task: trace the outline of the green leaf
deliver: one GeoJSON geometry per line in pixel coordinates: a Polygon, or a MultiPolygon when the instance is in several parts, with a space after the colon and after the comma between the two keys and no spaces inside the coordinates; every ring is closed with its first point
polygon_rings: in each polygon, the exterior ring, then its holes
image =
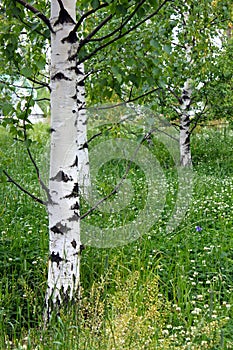
{"type": "Polygon", "coordinates": [[[92,5],[93,9],[97,9],[100,5],[100,4],[99,0],[92,0],[91,3],[91,7],[92,5]]]}
{"type": "Polygon", "coordinates": [[[140,80],[139,77],[134,74],[129,74],[129,80],[138,88],[140,84],[140,80]]]}
{"type": "Polygon", "coordinates": [[[170,54],[172,50],[172,47],[169,45],[165,45],[164,44],[163,49],[167,54],[170,54]]]}
{"type": "Polygon", "coordinates": [[[14,108],[12,104],[13,103],[6,102],[4,103],[3,104],[1,108],[4,116],[8,116],[8,115],[13,113],[14,112],[14,108]]]}
{"type": "Polygon", "coordinates": [[[30,68],[32,67],[25,67],[21,68],[20,72],[23,76],[27,77],[31,77],[33,73],[32,69],[30,68]]]}

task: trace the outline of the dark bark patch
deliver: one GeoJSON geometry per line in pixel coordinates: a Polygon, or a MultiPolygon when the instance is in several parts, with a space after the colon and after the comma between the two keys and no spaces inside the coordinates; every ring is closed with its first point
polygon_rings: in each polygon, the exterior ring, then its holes
{"type": "Polygon", "coordinates": [[[78,38],[76,33],[75,31],[71,31],[68,36],[62,39],[62,43],[67,42],[72,44],[77,42],[78,38]]]}
{"type": "Polygon", "coordinates": [[[83,79],[81,80],[77,83],[78,86],[83,87],[85,84],[84,80],[86,79],[83,79]]]}
{"type": "Polygon", "coordinates": [[[71,79],[65,76],[62,72],[59,72],[55,74],[50,78],[53,80],[64,80],[71,81],[71,79]]]}
{"type": "Polygon", "coordinates": [[[65,196],[65,198],[73,198],[78,196],[79,194],[79,188],[78,183],[75,183],[72,191],[69,195],[65,196]]]}
{"type": "Polygon", "coordinates": [[[75,22],[64,7],[60,9],[59,16],[57,20],[54,24],[54,26],[58,25],[59,24],[70,23],[75,24],[75,22]]]}
{"type": "Polygon", "coordinates": [[[74,72],[78,75],[83,75],[83,73],[76,65],[69,68],[70,71],[76,71],[74,72]]]}
{"type": "Polygon", "coordinates": [[[69,230],[70,232],[70,228],[66,228],[68,227],[66,225],[62,225],[60,222],[58,223],[51,228],[51,231],[58,234],[62,234],[62,235],[68,232],[69,230]]]}
{"type": "Polygon", "coordinates": [[[54,128],[50,128],[49,130],[51,134],[56,131],[54,128]]]}
{"type": "Polygon", "coordinates": [[[71,243],[72,246],[75,250],[77,246],[77,243],[75,239],[73,239],[73,241],[71,243]]]}
{"type": "Polygon", "coordinates": [[[56,265],[59,266],[60,262],[63,261],[63,258],[60,257],[59,253],[55,254],[54,250],[50,256],[50,259],[53,264],[54,262],[58,264],[56,265]]]}
{"type": "Polygon", "coordinates": [[[85,247],[82,243],[80,246],[80,253],[82,253],[82,252],[85,248],[85,247]]]}
{"type": "Polygon", "coordinates": [[[86,142],[79,148],[79,150],[86,149],[84,148],[88,149],[88,143],[86,142]]]}
{"type": "Polygon", "coordinates": [[[75,204],[71,206],[71,210],[79,210],[80,208],[80,206],[78,202],[75,203],[75,204]]]}
{"type": "Polygon", "coordinates": [[[77,167],[78,165],[78,158],[76,155],[74,163],[70,166],[72,167],[77,167]]]}
{"type": "Polygon", "coordinates": [[[62,171],[59,171],[55,176],[50,179],[50,180],[59,182],[63,181],[64,182],[72,181],[74,179],[70,176],[69,176],[62,171]]]}
{"type": "Polygon", "coordinates": [[[73,285],[77,284],[76,283],[76,278],[75,274],[72,274],[73,285]]]}
{"type": "Polygon", "coordinates": [[[69,222],[76,221],[80,218],[80,214],[79,213],[74,211],[74,215],[71,216],[68,220],[69,222]]]}

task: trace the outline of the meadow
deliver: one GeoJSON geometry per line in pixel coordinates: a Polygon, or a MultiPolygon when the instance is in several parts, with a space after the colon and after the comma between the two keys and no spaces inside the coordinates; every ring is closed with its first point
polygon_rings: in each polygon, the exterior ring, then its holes
{"type": "MultiPolygon", "coordinates": [[[[149,233],[124,246],[109,248],[86,247],[82,254],[81,273],[82,304],[71,305],[45,329],[42,320],[47,277],[48,243],[47,215],[46,210],[6,180],[2,172],[0,176],[0,343],[0,349],[61,350],[157,350],[175,349],[180,350],[233,349],[233,193],[233,159],[232,144],[233,130],[229,127],[221,129],[213,128],[197,129],[192,138],[193,170],[193,197],[183,220],[175,230],[168,234],[165,229],[166,212],[151,229],[149,233]]],[[[35,195],[42,196],[36,173],[22,143],[13,140],[6,131],[0,128],[0,168],[7,170],[12,177],[35,195]]],[[[48,138],[48,127],[41,124],[36,126],[32,136],[32,152],[45,173],[47,154],[45,148],[48,138]]],[[[175,189],[171,188],[167,198],[167,207],[172,206],[175,189]]],[[[171,186],[175,183],[175,174],[164,167],[171,186]]],[[[143,205],[143,194],[135,197],[135,207],[143,205]]],[[[135,182],[134,188],[136,192],[146,191],[135,182]]],[[[115,169],[116,164],[109,164],[109,168],[106,172],[108,178],[111,169],[115,169]]],[[[104,193],[112,188],[112,183],[106,183],[104,193]]],[[[138,170],[136,166],[129,175],[133,177],[138,170]]],[[[101,220],[97,214],[93,214],[92,220],[101,220]]],[[[160,150],[161,163],[165,152],[160,150]]],[[[123,164],[118,166],[121,177],[123,164]]],[[[118,217],[119,223],[123,217],[118,217]]]]}

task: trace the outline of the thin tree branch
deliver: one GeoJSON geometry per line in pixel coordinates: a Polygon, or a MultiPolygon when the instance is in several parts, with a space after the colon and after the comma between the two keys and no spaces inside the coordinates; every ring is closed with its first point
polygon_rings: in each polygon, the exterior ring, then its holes
{"type": "Polygon", "coordinates": [[[80,48],[84,46],[85,44],[89,42],[92,37],[105,25],[111,18],[112,20],[113,15],[111,14],[105,18],[89,35],[82,40],[80,42],[79,49],[80,51],[80,48]]]}
{"type": "MultiPolygon", "coordinates": [[[[92,57],[99,51],[110,45],[116,41],[122,38],[137,28],[151,18],[157,14],[166,3],[170,1],[171,0],[164,0],[162,4],[153,12],[135,25],[123,33],[121,33],[116,37],[104,44],[98,47],[82,59],[77,63],[80,64],[84,62],[92,57]]],[[[80,51],[80,48],[79,49],[80,51]]]]}
{"type": "Polygon", "coordinates": [[[49,201],[51,201],[51,198],[48,187],[47,187],[43,181],[40,176],[40,172],[38,167],[32,155],[29,147],[27,147],[27,151],[30,159],[36,171],[37,176],[42,189],[44,190],[46,194],[49,201]]]}
{"type": "Polygon", "coordinates": [[[99,110],[112,109],[116,107],[123,106],[124,106],[129,103],[134,102],[141,98],[142,98],[159,90],[161,90],[160,86],[159,88],[155,88],[145,93],[134,98],[130,98],[126,101],[117,103],[117,104],[112,105],[108,106],[96,107],[93,108],[99,110]]]}
{"type": "Polygon", "coordinates": [[[36,102],[43,101],[50,101],[50,99],[48,98],[38,98],[40,99],[35,99],[36,102]]]}
{"type": "Polygon", "coordinates": [[[93,39],[90,41],[101,41],[111,37],[112,36],[118,32],[122,32],[121,31],[125,25],[129,22],[138,10],[143,4],[146,0],[141,0],[137,5],[133,12],[130,14],[126,20],[122,22],[120,26],[110,33],[100,38],[93,39]]]}
{"type": "MultiPolygon", "coordinates": [[[[26,121],[24,118],[23,123],[23,129],[24,141],[26,145],[27,152],[32,163],[35,169],[37,176],[38,179],[42,189],[44,190],[46,194],[49,201],[51,201],[51,198],[48,187],[47,187],[43,181],[40,176],[40,172],[35,160],[32,155],[31,151],[29,147],[26,143],[27,139],[28,141],[26,126],[26,121]]],[[[27,104],[27,105],[25,113],[28,118],[30,103],[30,102],[31,101],[29,100],[27,104]]],[[[32,95],[31,93],[30,99],[31,99],[32,99],[32,95]]]]}
{"type": "Polygon", "coordinates": [[[73,32],[77,32],[78,29],[81,25],[84,20],[89,16],[93,14],[99,10],[99,9],[109,6],[109,4],[108,3],[105,3],[101,4],[98,8],[94,9],[92,9],[83,14],[79,20],[78,21],[73,30],[73,32]]]}
{"type": "Polygon", "coordinates": [[[24,188],[14,180],[11,177],[4,169],[3,172],[8,179],[8,181],[12,183],[23,192],[32,198],[32,199],[41,204],[46,205],[46,202],[45,202],[39,198],[35,196],[24,188]]]}
{"type": "Polygon", "coordinates": [[[52,28],[51,24],[48,18],[42,13],[37,9],[30,4],[23,0],[16,0],[16,2],[20,3],[22,5],[26,8],[28,9],[44,22],[48,27],[50,30],[50,31],[54,33],[53,29],[52,28]]]}
{"type": "Polygon", "coordinates": [[[28,80],[36,84],[41,85],[41,87],[45,87],[48,88],[48,89],[51,93],[51,89],[48,83],[43,82],[30,77],[27,77],[28,80]]]}

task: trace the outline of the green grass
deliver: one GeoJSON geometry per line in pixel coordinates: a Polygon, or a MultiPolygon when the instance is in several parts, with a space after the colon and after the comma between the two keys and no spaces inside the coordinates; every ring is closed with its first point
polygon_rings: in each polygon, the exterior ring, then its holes
{"type": "MultiPolygon", "coordinates": [[[[173,198],[176,193],[176,177],[172,170],[163,168],[170,185],[166,199],[168,203],[168,209],[148,234],[125,246],[108,249],[100,249],[88,247],[83,251],[81,272],[82,294],[82,304],[73,306],[63,312],[59,319],[52,321],[48,329],[43,329],[42,318],[46,285],[48,249],[47,215],[45,209],[33,201],[11,184],[6,182],[1,174],[0,201],[0,278],[0,349],[78,350],[167,349],[212,349],[233,349],[233,320],[232,316],[233,294],[233,215],[232,211],[233,195],[233,177],[232,130],[203,129],[200,133],[194,134],[192,141],[194,172],[193,198],[185,217],[175,231],[167,235],[165,228],[166,216],[173,205],[173,198]],[[199,232],[195,230],[197,226],[203,229],[199,232]]],[[[16,180],[37,196],[42,196],[34,169],[27,156],[23,145],[10,140],[9,135],[0,129],[0,146],[1,166],[16,180]]],[[[36,126],[32,148],[34,156],[44,169],[47,156],[45,146],[47,138],[46,127],[36,126]]],[[[120,177],[126,164],[121,162],[115,171],[116,163],[112,162],[105,171],[108,177],[111,169],[120,177]]],[[[142,205],[140,190],[146,192],[145,187],[139,187],[137,180],[134,184],[135,204],[142,205]]],[[[106,181],[98,189],[103,195],[112,189],[111,183],[106,181]]],[[[134,166],[131,175],[132,179],[141,172],[134,166]]],[[[97,213],[93,215],[92,220],[101,220],[97,213]]],[[[119,223],[124,219],[121,212],[119,223]]],[[[112,221],[109,215],[105,220],[112,221]]]]}

